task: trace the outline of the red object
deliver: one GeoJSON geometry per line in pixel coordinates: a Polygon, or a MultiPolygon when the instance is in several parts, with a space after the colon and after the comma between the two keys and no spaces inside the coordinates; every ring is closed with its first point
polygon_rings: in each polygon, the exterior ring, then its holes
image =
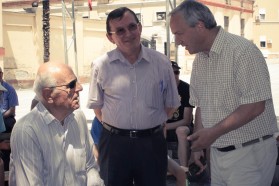
{"type": "Polygon", "coordinates": [[[88,2],[89,10],[92,11],[92,0],[88,0],[88,2]]]}

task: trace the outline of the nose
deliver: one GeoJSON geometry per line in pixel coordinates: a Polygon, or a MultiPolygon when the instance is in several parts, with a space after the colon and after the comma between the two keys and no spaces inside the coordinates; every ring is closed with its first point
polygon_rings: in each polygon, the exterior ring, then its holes
{"type": "Polygon", "coordinates": [[[82,85],[78,82],[76,84],[76,91],[82,91],[83,89],[82,85]]]}

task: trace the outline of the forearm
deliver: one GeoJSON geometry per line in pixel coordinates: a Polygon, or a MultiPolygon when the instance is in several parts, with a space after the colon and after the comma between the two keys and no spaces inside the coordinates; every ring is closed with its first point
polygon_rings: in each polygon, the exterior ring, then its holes
{"type": "Polygon", "coordinates": [[[185,119],[180,120],[175,122],[169,123],[166,124],[166,129],[169,130],[175,129],[180,126],[186,126],[188,123],[187,124],[185,119]]]}
{"type": "Polygon", "coordinates": [[[100,122],[102,122],[102,114],[101,109],[94,109],[94,111],[95,115],[100,122]]]}
{"type": "Polygon", "coordinates": [[[6,118],[11,116],[15,116],[15,107],[12,107],[10,108],[6,111],[3,113],[3,118],[6,118]]]}
{"type": "Polygon", "coordinates": [[[240,106],[233,112],[227,117],[214,126],[212,132],[213,130],[214,134],[216,137],[217,138],[229,132],[237,129],[248,123],[254,119],[258,116],[263,112],[264,112],[265,106],[265,101],[261,101],[261,102],[254,103],[242,105],[240,106]]]}
{"type": "Polygon", "coordinates": [[[177,108],[166,107],[165,110],[166,113],[168,118],[170,118],[176,110],[177,108]]]}

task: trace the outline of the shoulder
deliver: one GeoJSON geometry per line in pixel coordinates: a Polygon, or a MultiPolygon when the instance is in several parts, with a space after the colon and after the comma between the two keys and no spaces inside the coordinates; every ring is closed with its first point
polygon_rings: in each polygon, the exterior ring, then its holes
{"type": "Polygon", "coordinates": [[[74,117],[77,122],[83,124],[85,123],[86,125],[87,120],[86,122],[86,118],[83,111],[80,109],[78,109],[74,111],[73,114],[74,117]]]}
{"type": "Polygon", "coordinates": [[[230,33],[227,33],[227,42],[226,40],[227,45],[230,49],[231,50],[236,52],[240,54],[248,53],[246,52],[248,51],[255,50],[259,52],[260,52],[257,46],[253,43],[247,39],[243,37],[230,33]]]}
{"type": "Polygon", "coordinates": [[[38,122],[37,118],[35,119],[34,120],[34,115],[33,111],[32,111],[18,120],[15,125],[12,132],[11,137],[13,136],[17,138],[21,138],[22,137],[27,136],[31,137],[35,135],[37,126],[38,128],[37,122],[38,122]]]}
{"type": "Polygon", "coordinates": [[[161,64],[166,64],[170,66],[171,66],[170,60],[167,57],[167,56],[159,52],[149,48],[143,46],[142,49],[143,47],[143,57],[147,60],[153,61],[161,64]]]}
{"type": "Polygon", "coordinates": [[[3,80],[2,85],[10,92],[11,91],[15,91],[14,87],[10,85],[10,84],[4,81],[3,80]]]}

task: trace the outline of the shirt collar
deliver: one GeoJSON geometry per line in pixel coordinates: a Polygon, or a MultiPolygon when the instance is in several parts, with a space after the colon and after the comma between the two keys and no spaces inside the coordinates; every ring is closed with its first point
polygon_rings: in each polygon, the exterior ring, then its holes
{"type": "Polygon", "coordinates": [[[225,41],[225,34],[226,34],[225,30],[221,27],[219,25],[219,29],[218,34],[217,34],[212,46],[210,50],[210,54],[211,53],[221,54],[224,47],[225,41]]]}
{"type": "MultiPolygon", "coordinates": [[[[119,49],[116,48],[116,49],[109,52],[108,51],[108,55],[110,60],[109,62],[111,63],[112,62],[119,61],[124,63],[126,60],[124,56],[122,54],[119,49]]],[[[141,44],[141,50],[139,55],[138,58],[137,62],[135,64],[142,61],[147,61],[147,62],[151,61],[150,56],[148,54],[147,48],[141,44]]]]}
{"type": "MultiPolygon", "coordinates": [[[[54,122],[55,122],[55,121],[60,123],[60,121],[55,118],[46,108],[40,101],[37,105],[37,108],[39,112],[42,116],[43,120],[44,120],[46,125],[48,125],[54,122]]],[[[64,120],[64,123],[66,123],[70,121],[74,118],[74,114],[72,112],[71,114],[67,116],[64,120]]]]}

